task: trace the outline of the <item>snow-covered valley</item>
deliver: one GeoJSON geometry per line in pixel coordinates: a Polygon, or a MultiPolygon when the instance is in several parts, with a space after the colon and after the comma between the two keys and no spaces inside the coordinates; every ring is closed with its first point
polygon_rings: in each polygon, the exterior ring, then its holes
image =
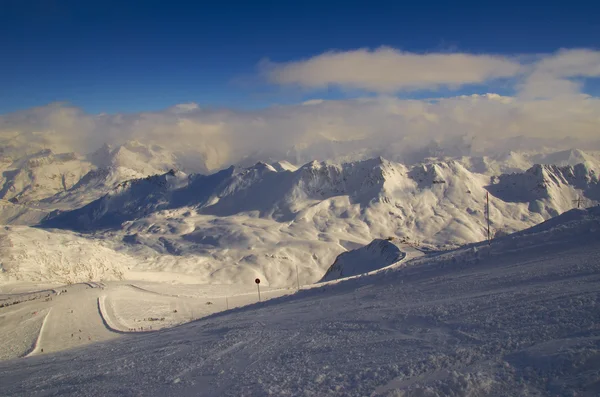
{"type": "Polygon", "coordinates": [[[6,227],[0,233],[0,252],[2,256],[0,284],[25,281],[64,283],[129,279],[155,281],[173,281],[196,284],[244,284],[258,276],[269,286],[287,288],[297,283],[296,271],[304,285],[320,280],[339,254],[368,244],[375,239],[399,238],[422,250],[453,248],[487,238],[486,196],[489,192],[491,235],[498,236],[527,228],[573,208],[593,206],[600,202],[599,163],[596,153],[572,150],[542,154],[509,153],[503,156],[435,159],[408,165],[377,158],[346,163],[314,162],[299,166],[284,162],[258,163],[250,167],[230,167],[212,174],[200,174],[179,170],[177,157],[155,146],[148,147],[136,142],[114,148],[106,146],[89,155],[56,155],[48,151],[27,156],[27,160],[12,160],[10,167],[21,167],[44,183],[24,184],[18,194],[10,193],[17,184],[12,175],[22,175],[25,171],[4,171],[6,199],[0,213],[6,227]],[[76,169],[92,169],[78,180],[67,178],[56,170],[56,163],[76,169]],[[53,182],[71,180],[62,188],[53,182]]]}
{"type": "MultiPolygon", "coordinates": [[[[307,288],[295,294],[223,312],[177,327],[149,333],[133,333],[60,353],[0,362],[0,381],[3,395],[188,395],[324,395],[441,396],[571,395],[590,396],[598,395],[599,312],[597,308],[600,283],[600,212],[595,208],[587,210],[574,210],[528,230],[494,240],[493,244],[480,243],[445,252],[432,252],[375,273],[307,288]]],[[[118,300],[122,297],[129,301],[132,287],[107,284],[106,290],[94,289],[99,295],[114,288],[118,293],[110,304],[115,312],[125,313],[118,300]]],[[[196,303],[205,305],[206,296],[196,295],[196,303]]],[[[78,291],[71,290],[53,300],[64,299],[78,291]]],[[[161,293],[178,291],[163,285],[161,293]]],[[[39,327],[39,322],[29,326],[33,330],[39,327]]],[[[136,316],[148,316],[142,310],[136,316]]]]}

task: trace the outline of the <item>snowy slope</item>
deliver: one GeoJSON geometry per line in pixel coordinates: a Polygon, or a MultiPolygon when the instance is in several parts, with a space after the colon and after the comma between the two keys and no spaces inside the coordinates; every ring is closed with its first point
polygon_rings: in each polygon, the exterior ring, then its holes
{"type": "Polygon", "coordinates": [[[114,189],[120,184],[130,180],[141,179],[151,175],[163,173],[176,166],[177,160],[174,155],[155,145],[146,146],[134,141],[115,147],[106,145],[86,157],[95,167],[81,177],[76,184],[65,190],[40,202],[44,208],[64,210],[70,210],[81,207],[100,198],[114,189]]]}
{"type": "Polygon", "coordinates": [[[86,157],[99,168],[126,168],[142,175],[151,175],[167,171],[171,168],[178,167],[178,160],[176,156],[165,149],[157,145],[145,145],[136,141],[129,141],[122,145],[113,147],[106,144],[86,157]]]}
{"type": "Polygon", "coordinates": [[[16,159],[6,159],[2,164],[2,172],[0,192],[0,198],[18,203],[26,203],[43,199],[67,190],[79,181],[94,166],[76,153],[67,153],[57,154],[48,149],[16,159]]]}
{"type": "Polygon", "coordinates": [[[49,215],[49,212],[39,208],[31,207],[25,204],[20,204],[0,199],[0,224],[5,225],[29,225],[38,224],[49,215]]]}
{"type": "Polygon", "coordinates": [[[467,156],[456,159],[462,164],[471,171],[488,175],[496,175],[524,172],[537,164],[542,165],[553,165],[561,167],[583,164],[587,168],[596,172],[600,172],[600,153],[596,151],[591,151],[585,152],[578,149],[571,149],[557,152],[547,151],[538,152],[532,151],[517,152],[513,151],[487,156],[467,156]]]}
{"type": "MultiPolygon", "coordinates": [[[[255,285],[179,285],[175,286],[167,283],[105,281],[103,282],[85,282],[74,284],[45,286],[31,283],[18,285],[26,289],[8,291],[4,287],[0,291],[0,360],[45,354],[66,350],[122,336],[126,333],[149,332],[178,325],[231,308],[243,306],[257,301],[257,291],[255,285]]],[[[293,293],[288,289],[273,289],[262,286],[261,291],[261,301],[293,293]]]]}
{"type": "Polygon", "coordinates": [[[106,167],[93,169],[86,174],[74,185],[70,188],[38,202],[39,206],[48,210],[72,210],[86,205],[100,198],[111,191],[121,183],[130,180],[138,179],[146,177],[146,175],[125,167],[106,167]]]}
{"type": "MultiPolygon", "coordinates": [[[[129,271],[154,279],[160,274],[167,280],[191,277],[194,283],[238,283],[253,277],[260,277],[269,285],[288,286],[295,284],[296,266],[305,283],[320,280],[339,254],[377,239],[392,237],[409,238],[424,248],[445,249],[486,239],[485,196],[490,191],[490,215],[492,234],[499,235],[521,230],[575,207],[595,205],[600,198],[595,156],[576,150],[551,154],[519,153],[512,152],[504,156],[434,161],[409,166],[379,158],[340,164],[329,162],[311,162],[300,167],[281,161],[270,164],[260,162],[248,168],[232,167],[210,175],[192,174],[167,169],[177,158],[159,147],[131,142],[118,147],[105,146],[89,156],[56,155],[48,151],[17,160],[4,161],[5,176],[27,173],[25,169],[52,170],[59,163],[70,167],[83,162],[90,168],[76,183],[52,187],[51,178],[37,187],[23,182],[30,201],[0,203],[0,221],[6,224],[34,225],[41,221],[47,232],[54,233],[52,228],[86,232],[77,239],[104,241],[111,251],[137,259],[129,271]],[[530,165],[533,160],[584,163],[564,166],[530,165]],[[502,169],[514,171],[495,176],[502,169]]],[[[41,251],[53,252],[56,248],[47,246],[51,240],[32,232],[33,241],[41,251]]],[[[49,272],[40,272],[43,281],[52,282],[49,272]]]]}
{"type": "Polygon", "coordinates": [[[579,149],[572,149],[563,151],[540,154],[530,156],[532,162],[535,163],[549,165],[554,165],[562,167],[569,166],[574,166],[578,164],[584,164],[587,168],[595,170],[597,174],[600,170],[600,162],[595,152],[590,152],[589,154],[579,149]]]}
{"type": "Polygon", "coordinates": [[[11,226],[0,229],[0,256],[2,261],[0,265],[0,284],[23,281],[36,282],[72,283],[86,281],[113,280],[121,279],[125,271],[135,263],[134,259],[127,255],[117,252],[104,242],[78,236],[70,232],[58,231],[50,232],[39,229],[23,226],[11,226]]]}
{"type": "Polygon", "coordinates": [[[581,198],[580,206],[587,206],[600,201],[600,183],[594,170],[582,163],[574,166],[535,165],[524,173],[505,174],[498,177],[493,185],[489,189],[492,194],[506,202],[528,202],[530,211],[539,213],[546,218],[555,216],[572,208],[575,201],[581,198]]]}
{"type": "Polygon", "coordinates": [[[329,281],[361,274],[380,269],[398,262],[405,258],[406,253],[402,251],[400,246],[396,244],[393,240],[387,240],[377,239],[363,247],[343,253],[338,256],[333,264],[327,271],[321,281],[329,281]]]}
{"type": "MultiPolygon", "coordinates": [[[[177,165],[177,160],[174,155],[155,145],[146,146],[136,142],[130,142],[113,148],[107,145],[88,155],[81,155],[74,153],[56,153],[47,149],[15,158],[5,156],[0,158],[0,198],[50,211],[54,209],[72,209],[80,207],[101,197],[120,183],[132,179],[136,179],[168,171],[177,165]]],[[[0,210],[0,217],[9,217],[0,210]]]]}
{"type": "Polygon", "coordinates": [[[600,313],[597,309],[600,265],[600,213],[597,209],[573,211],[524,233],[499,239],[491,247],[481,244],[419,258],[387,271],[303,291],[295,295],[225,312],[179,327],[145,335],[134,335],[58,354],[0,362],[2,393],[8,396],[58,394],[96,396],[112,395],[213,396],[268,395],[371,396],[502,396],[512,395],[595,396],[599,391],[597,381],[600,365],[598,358],[600,313]]]}
{"type": "Polygon", "coordinates": [[[126,220],[138,218],[163,208],[170,206],[171,190],[175,189],[182,178],[186,184],[185,175],[177,175],[173,172],[168,174],[150,176],[142,179],[133,179],[121,183],[104,196],[79,209],[52,217],[45,225],[49,227],[60,226],[65,218],[72,220],[74,230],[80,230],[99,229],[119,225],[126,220]]]}
{"type": "Polygon", "coordinates": [[[593,170],[584,165],[562,167],[536,165],[525,172],[501,175],[490,180],[487,176],[472,172],[456,161],[418,165],[410,168],[382,159],[372,159],[354,163],[338,164],[312,162],[294,171],[261,163],[246,169],[230,168],[208,176],[168,173],[122,184],[101,199],[75,211],[64,213],[48,221],[47,226],[84,230],[95,230],[105,228],[119,228],[124,221],[137,219],[160,210],[188,207],[196,209],[201,213],[223,217],[245,213],[255,213],[259,216],[283,222],[305,219],[311,215],[317,203],[324,205],[330,199],[346,196],[351,205],[358,205],[363,219],[370,223],[370,217],[387,217],[383,224],[395,223],[384,232],[393,236],[400,229],[420,229],[419,238],[428,237],[441,233],[448,237],[445,228],[462,229],[455,240],[460,243],[483,238],[481,210],[486,189],[502,201],[492,203],[499,215],[493,221],[504,222],[497,227],[515,230],[529,225],[519,224],[520,218],[531,218],[535,223],[574,207],[573,200],[581,195],[589,206],[600,199],[597,176],[593,170]],[[441,219],[431,222],[416,222],[437,214],[441,219]],[[530,209],[519,207],[513,203],[526,203],[530,209]]]}

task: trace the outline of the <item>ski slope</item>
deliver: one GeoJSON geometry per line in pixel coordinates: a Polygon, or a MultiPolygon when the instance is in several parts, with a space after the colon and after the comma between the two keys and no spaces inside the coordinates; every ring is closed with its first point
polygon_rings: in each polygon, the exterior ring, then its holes
{"type": "Polygon", "coordinates": [[[600,207],[585,210],[574,210],[530,230],[497,239],[492,245],[472,244],[453,251],[433,253],[401,263],[374,274],[329,283],[288,296],[220,313],[177,327],[146,334],[136,334],[61,353],[0,362],[0,382],[4,396],[78,395],[235,396],[249,395],[388,396],[575,396],[597,396],[600,392],[598,377],[600,370],[600,312],[597,307],[600,294],[600,207]]]}
{"type": "MultiPolygon", "coordinates": [[[[225,285],[171,285],[164,283],[140,282],[112,282],[100,283],[90,282],[72,285],[54,286],[50,289],[0,293],[0,360],[57,352],[119,337],[132,332],[151,332],[181,324],[218,312],[256,302],[258,297],[256,288],[250,280],[247,286],[225,285]]],[[[263,286],[260,299],[265,300],[291,293],[290,289],[276,289],[263,286]]]]}

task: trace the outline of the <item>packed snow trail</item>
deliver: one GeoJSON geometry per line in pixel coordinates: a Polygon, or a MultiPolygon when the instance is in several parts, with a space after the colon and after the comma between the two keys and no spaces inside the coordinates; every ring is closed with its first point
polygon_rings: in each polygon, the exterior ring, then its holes
{"type": "MultiPolygon", "coordinates": [[[[35,341],[32,345],[30,350],[27,354],[23,355],[26,357],[32,356],[36,354],[39,354],[42,350],[41,344],[41,340],[47,321],[49,315],[52,310],[50,307],[43,317],[40,328],[39,329],[37,337],[35,341]]],[[[11,341],[8,343],[12,343],[15,341],[11,341]]]]}
{"type": "Polygon", "coordinates": [[[243,395],[386,396],[505,396],[510,395],[597,396],[600,392],[598,377],[600,370],[600,310],[600,211],[580,211],[562,218],[564,223],[496,241],[490,248],[484,243],[431,257],[418,258],[397,268],[303,291],[297,294],[214,315],[182,326],[144,335],[129,335],[119,339],[57,354],[0,362],[0,383],[6,396],[76,395],[239,396],[243,395]]]}
{"type": "Polygon", "coordinates": [[[94,289],[87,284],[78,284],[62,288],[68,292],[52,297],[53,301],[52,308],[45,321],[35,350],[33,354],[46,353],[50,353],[84,345],[94,341],[101,341],[115,338],[117,334],[106,328],[103,323],[97,308],[97,300],[102,290],[94,285],[94,289]]]}

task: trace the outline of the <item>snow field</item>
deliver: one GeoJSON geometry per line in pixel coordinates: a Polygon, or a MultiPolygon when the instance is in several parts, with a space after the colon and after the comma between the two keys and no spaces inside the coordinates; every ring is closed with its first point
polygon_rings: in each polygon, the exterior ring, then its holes
{"type": "MultiPolygon", "coordinates": [[[[101,312],[111,327],[122,332],[132,332],[156,330],[170,327],[200,318],[214,313],[257,302],[258,298],[258,293],[255,287],[251,293],[232,293],[232,296],[219,296],[227,291],[240,290],[234,286],[218,286],[218,295],[211,297],[208,293],[200,294],[205,296],[182,296],[180,288],[173,285],[169,287],[152,285],[145,287],[167,291],[161,293],[140,287],[136,284],[116,285],[110,287],[110,294],[100,297],[99,301],[101,312]],[[175,293],[179,295],[171,295],[175,293]]],[[[260,300],[264,300],[290,293],[290,290],[282,289],[271,289],[263,287],[260,300]]],[[[194,290],[202,290],[204,286],[194,286],[194,290]]],[[[190,286],[184,286],[189,290],[191,290],[190,286]]]]}
{"type": "Polygon", "coordinates": [[[525,238],[523,248],[507,243],[511,250],[499,252],[478,246],[427,258],[415,259],[421,264],[412,264],[303,291],[295,295],[227,312],[167,330],[62,353],[41,367],[29,359],[0,364],[0,382],[11,376],[6,395],[41,395],[51,389],[66,394],[106,395],[113,394],[232,396],[246,395],[391,396],[440,396],[573,395],[592,396],[597,394],[598,353],[600,313],[597,309],[600,267],[600,241],[597,234],[579,234],[570,239],[564,237],[574,229],[567,229],[560,239],[545,231],[525,238]]]}
{"type": "Polygon", "coordinates": [[[58,189],[61,193],[39,200],[7,205],[5,223],[19,223],[27,217],[14,217],[13,210],[26,209],[27,214],[61,209],[43,222],[44,226],[86,232],[82,234],[64,230],[9,226],[0,231],[0,284],[20,281],[73,283],[91,280],[140,280],[216,284],[242,283],[259,276],[265,285],[290,289],[296,282],[296,267],[303,285],[319,281],[338,255],[348,249],[347,242],[365,244],[390,237],[409,238],[423,247],[447,249],[486,239],[485,197],[489,190],[492,234],[505,234],[531,226],[576,206],[575,200],[581,197],[584,205],[600,203],[600,186],[595,170],[599,166],[594,156],[575,150],[543,156],[509,153],[505,159],[471,158],[432,160],[422,164],[407,165],[376,158],[342,164],[315,161],[298,168],[282,164],[259,163],[247,168],[231,167],[211,175],[189,174],[179,171],[165,172],[174,157],[158,149],[132,142],[117,148],[103,147],[91,156],[56,155],[46,150],[10,164],[18,169],[34,168],[48,179],[51,189],[38,192],[23,179],[22,190],[32,197],[41,197],[58,189]],[[54,165],[73,167],[82,162],[96,166],[76,183],[54,165]],[[506,160],[516,173],[499,175],[497,165],[506,160]],[[562,165],[532,165],[531,159],[562,165]]]}
{"type": "Polygon", "coordinates": [[[2,259],[0,281],[3,285],[22,282],[38,283],[51,282],[55,284],[69,284],[94,280],[117,280],[123,278],[123,271],[132,265],[135,261],[130,256],[122,254],[113,248],[111,244],[100,240],[87,238],[70,232],[50,231],[24,226],[6,226],[0,230],[0,252],[2,259]]]}
{"type": "Polygon", "coordinates": [[[41,328],[50,309],[48,308],[35,311],[28,307],[16,307],[12,310],[4,310],[0,309],[0,360],[5,360],[17,357],[22,357],[34,351],[41,328]]]}
{"type": "Polygon", "coordinates": [[[600,340],[598,303],[600,298],[600,210],[596,208],[583,211],[573,211],[528,231],[496,240],[493,245],[475,244],[448,252],[431,253],[366,276],[328,283],[290,295],[228,311],[158,332],[142,333],[54,355],[0,362],[0,381],[7,396],[50,394],[97,396],[123,394],[174,396],[239,396],[243,395],[288,396],[402,396],[406,397],[461,396],[596,396],[600,391],[598,385],[600,340]]]}
{"type": "MultiPolygon", "coordinates": [[[[255,284],[245,289],[235,285],[171,285],[148,282],[132,284],[115,282],[78,284],[67,286],[55,286],[54,290],[16,294],[0,294],[0,302],[20,302],[0,309],[0,360],[60,351],[116,338],[126,333],[155,331],[184,323],[218,312],[257,302],[258,298],[255,284]]],[[[294,292],[290,290],[261,287],[261,299],[266,300],[294,292]]],[[[23,284],[19,289],[26,289],[23,284]]]]}

